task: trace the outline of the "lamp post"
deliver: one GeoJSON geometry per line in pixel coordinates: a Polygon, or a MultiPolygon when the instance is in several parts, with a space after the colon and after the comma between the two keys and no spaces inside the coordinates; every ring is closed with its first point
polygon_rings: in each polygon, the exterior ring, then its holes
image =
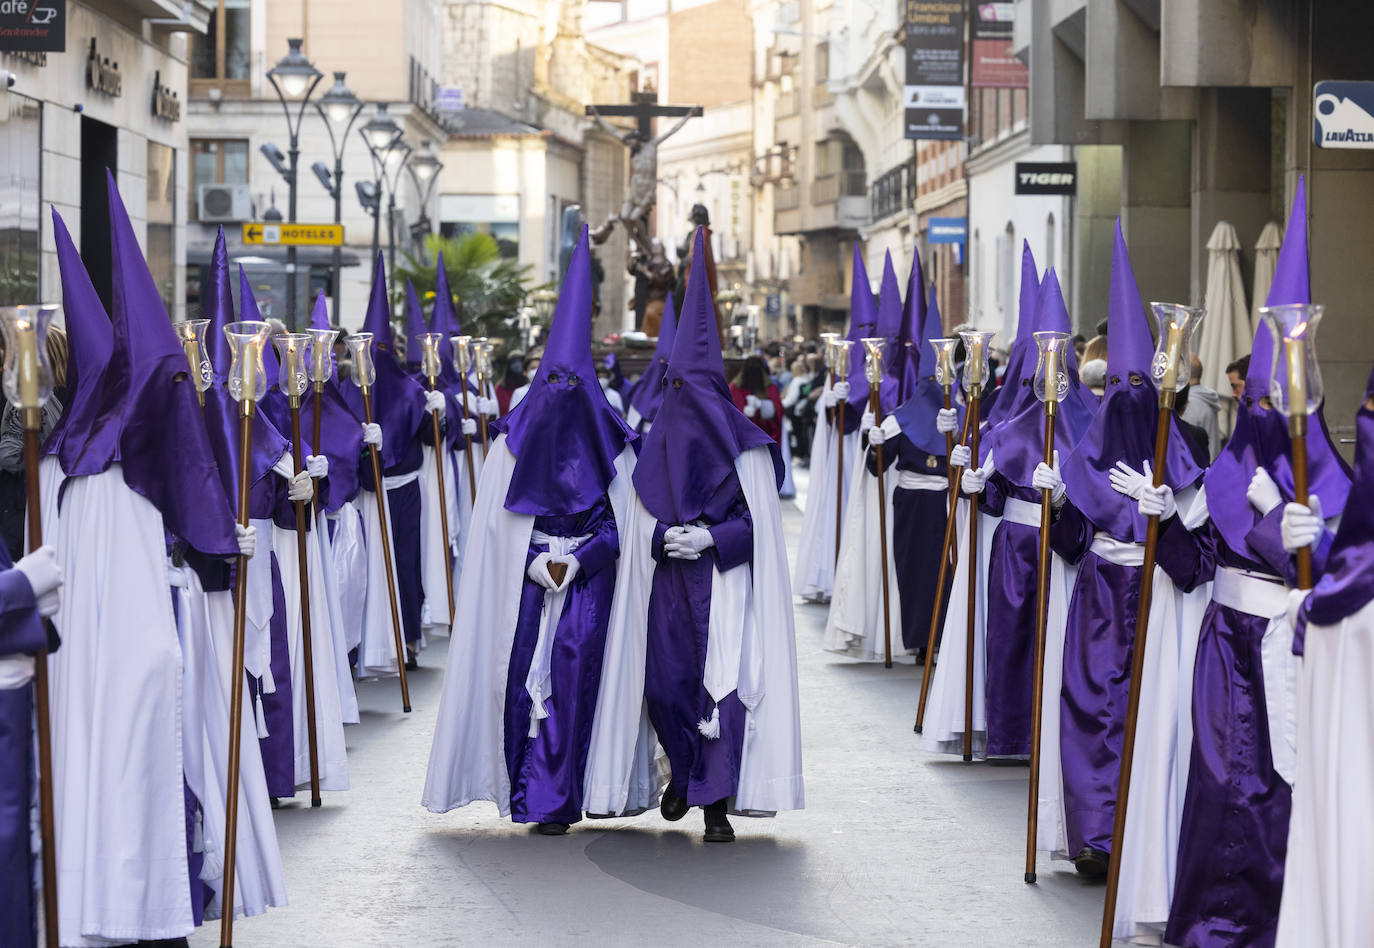
{"type": "Polygon", "coordinates": [[[389,113],[387,103],[378,103],[376,115],[361,127],[359,131],[367,146],[373,164],[374,178],[369,192],[360,181],[358,191],[360,200],[366,209],[370,210],[374,219],[373,237],[371,257],[374,261],[379,250],[380,234],[381,194],[387,154],[401,142],[402,130],[389,113]]]}
{"type": "Polygon", "coordinates": [[[436,152],[432,140],[423,140],[420,149],[409,159],[408,168],[420,202],[420,215],[414,232],[421,240],[430,233],[431,225],[428,210],[438,178],[438,174],[444,167],[436,152]]]}
{"type": "MultiPolygon", "coordinates": [[[[343,155],[349,132],[365,105],[345,84],[345,72],[337,71],[334,75],[334,84],[315,104],[329,134],[334,160],[332,177],[320,161],[313,168],[334,201],[334,223],[342,223],[342,195],[343,155]]],[[[342,246],[334,246],[332,264],[334,273],[332,319],[337,326],[340,314],[342,254],[342,246]]]]}
{"type": "MultiPolygon", "coordinates": [[[[279,98],[287,120],[289,136],[288,211],[288,222],[295,223],[297,211],[297,170],[299,154],[299,135],[305,109],[311,95],[323,74],[313,66],[301,50],[302,38],[288,39],[289,52],[266,74],[279,98]],[[300,103],[293,119],[291,106],[295,103],[300,103]]],[[[296,249],[293,244],[287,248],[287,274],[286,319],[289,330],[296,327],[296,249]]]]}

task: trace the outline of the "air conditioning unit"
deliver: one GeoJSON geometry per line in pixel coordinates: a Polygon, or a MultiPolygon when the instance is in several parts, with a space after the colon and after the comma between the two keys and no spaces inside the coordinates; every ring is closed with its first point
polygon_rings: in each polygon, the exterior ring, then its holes
{"type": "Polygon", "coordinates": [[[248,184],[203,184],[198,187],[197,202],[197,216],[201,222],[238,222],[253,219],[253,203],[248,184]]]}

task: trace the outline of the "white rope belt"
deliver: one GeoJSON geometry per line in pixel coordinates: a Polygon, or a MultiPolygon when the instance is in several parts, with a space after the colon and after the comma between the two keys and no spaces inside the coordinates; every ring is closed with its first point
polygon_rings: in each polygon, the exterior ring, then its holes
{"type": "Polygon", "coordinates": [[[1142,567],[1144,562],[1144,544],[1123,541],[1106,534],[1096,533],[1090,546],[1090,550],[1102,559],[1119,566],[1142,567]]]}
{"type": "Polygon", "coordinates": [[[419,468],[409,473],[391,476],[386,476],[382,479],[385,490],[389,492],[396,489],[403,487],[418,480],[419,474],[419,468]]]}
{"type": "Polygon", "coordinates": [[[896,485],[899,489],[910,490],[947,491],[949,484],[948,477],[926,474],[914,471],[899,470],[896,485]]]}
{"type": "Polygon", "coordinates": [[[1039,528],[1041,521],[1041,504],[1022,500],[1015,498],[1006,498],[1002,516],[1002,520],[1032,527],[1039,528]]]}
{"type": "Polygon", "coordinates": [[[1270,619],[1286,614],[1288,594],[1287,587],[1272,576],[1226,567],[1219,567],[1215,573],[1212,596],[1217,603],[1258,618],[1270,619]]]}

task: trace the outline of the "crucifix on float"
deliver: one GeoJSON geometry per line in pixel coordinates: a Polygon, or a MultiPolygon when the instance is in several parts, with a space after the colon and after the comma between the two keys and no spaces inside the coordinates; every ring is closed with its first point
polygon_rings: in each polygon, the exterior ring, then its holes
{"type": "Polygon", "coordinates": [[[650,253],[649,218],[655,203],[657,183],[657,149],[662,142],[680,130],[689,118],[704,114],[701,106],[678,106],[658,105],[656,91],[631,92],[631,103],[627,105],[588,105],[585,112],[630,149],[631,169],[629,184],[619,215],[612,215],[592,233],[592,238],[597,245],[605,242],[618,219],[631,240],[630,255],[644,255],[650,253]],[[653,136],[652,121],[656,117],[678,117],[679,121],[666,132],[657,137],[653,136]],[[615,127],[604,120],[608,117],[634,117],[637,127],[629,130],[615,127]]]}

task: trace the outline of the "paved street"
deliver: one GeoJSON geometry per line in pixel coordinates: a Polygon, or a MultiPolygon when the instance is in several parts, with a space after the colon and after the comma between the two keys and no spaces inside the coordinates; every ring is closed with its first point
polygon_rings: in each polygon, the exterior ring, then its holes
{"type": "MultiPolygon", "coordinates": [[[[327,797],[322,811],[298,805],[277,812],[291,906],[235,925],[239,946],[435,946],[459,944],[878,944],[1035,946],[1087,945],[1095,942],[1103,892],[1042,861],[1038,888],[1022,883],[1026,771],[937,758],[917,751],[912,727],[920,670],[851,664],[820,650],[825,610],[807,605],[797,610],[808,809],[773,820],[734,820],[739,839],[733,846],[703,844],[699,811],[672,825],[653,812],[633,819],[582,823],[566,838],[543,838],[498,817],[491,805],[478,805],[439,817],[418,805],[447,653],[447,639],[434,642],[411,680],[415,712],[401,715],[395,682],[367,682],[358,690],[364,721],[348,731],[354,789],[327,797]]],[[[192,946],[217,945],[218,923],[200,931],[192,946]]],[[[785,506],[789,537],[795,540],[801,517],[791,503],[785,506]]]]}

